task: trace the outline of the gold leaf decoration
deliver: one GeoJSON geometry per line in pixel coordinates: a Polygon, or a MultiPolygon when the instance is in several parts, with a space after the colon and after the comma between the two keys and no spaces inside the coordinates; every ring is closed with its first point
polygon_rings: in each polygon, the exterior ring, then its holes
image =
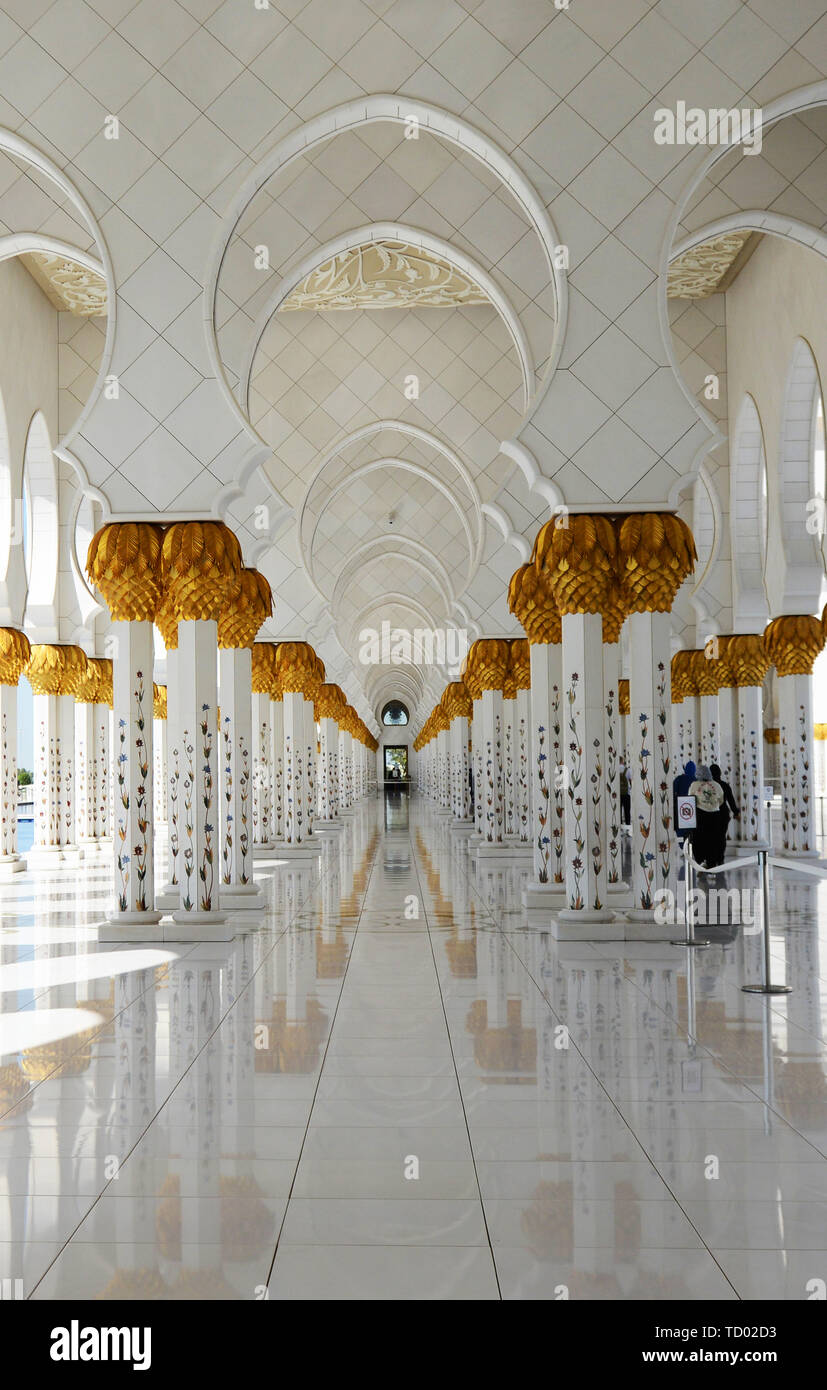
{"type": "Polygon", "coordinates": [[[821,620],[809,615],[790,615],[777,618],[770,622],[765,630],[764,641],[766,651],[779,676],[812,674],[813,665],[825,642],[825,635],[821,620]]]}
{"type": "Polygon", "coordinates": [[[508,597],[509,610],[515,615],[526,633],[529,644],[555,644],[561,642],[561,619],[553,596],[548,587],[539,577],[532,563],[528,563],[516,571],[509,584],[508,597]]]}
{"type": "Polygon", "coordinates": [[[76,703],[112,703],[112,660],[104,658],[87,658],[85,672],[80,678],[74,691],[76,703]]]}
{"type": "Polygon", "coordinates": [[[61,695],[74,695],[81,682],[86,677],[88,659],[82,649],[73,645],[37,644],[31,647],[31,655],[25,670],[34,694],[61,695]]]}
{"type": "Polygon", "coordinates": [[[153,717],[157,720],[166,720],[168,716],[167,697],[167,686],[153,683],[153,717]]]}
{"type": "Polygon", "coordinates": [[[161,556],[164,534],[162,526],[142,522],[108,523],[96,533],[89,545],[86,566],[87,574],[102,594],[114,621],[131,621],[154,620],[160,602],[162,589],[161,556]]]}
{"type": "Polygon", "coordinates": [[[319,667],[321,664],[309,642],[284,642],[278,644],[276,650],[276,669],[283,693],[302,693],[309,700],[314,700],[323,681],[323,667],[320,675],[319,667]]]}
{"type": "Polygon", "coordinates": [[[620,678],[618,682],[618,711],[620,715],[630,715],[630,683],[628,678],[620,678]]]}
{"type": "Polygon", "coordinates": [[[629,612],[669,612],[680,586],[693,571],[697,556],[694,539],[690,528],[678,517],[670,513],[649,512],[630,514],[618,527],[618,545],[624,598],[629,612]]]}
{"type": "Polygon", "coordinates": [[[225,606],[234,600],[239,590],[242,562],[239,542],[233,533],[223,522],[208,520],[173,523],[164,534],[161,558],[161,569],[164,587],[170,597],[172,609],[178,620],[216,620],[225,606]]]}
{"type": "Polygon", "coordinates": [[[616,584],[617,537],[611,519],[599,514],[569,514],[562,526],[559,518],[552,519],[542,527],[535,540],[533,559],[538,578],[546,580],[561,615],[580,613],[602,614],[608,605],[616,584]]]}
{"type": "Polygon", "coordinates": [[[31,649],[29,640],[23,632],[13,628],[0,628],[0,684],[16,686],[20,676],[25,669],[30,657],[31,649]]]}
{"type": "Polygon", "coordinates": [[[266,577],[254,569],[241,568],[238,591],[222,610],[218,620],[218,645],[222,648],[232,648],[251,647],[263,622],[272,615],[273,608],[271,587],[266,577]]]}
{"type": "Polygon", "coordinates": [[[277,644],[270,642],[255,642],[252,647],[252,690],[256,693],[265,693],[272,694],[272,690],[276,682],[276,656],[277,644]]]}
{"type": "Polygon", "coordinates": [[[726,684],[733,684],[738,687],[761,686],[771,663],[766,647],[763,634],[737,634],[717,638],[719,649],[726,662],[729,674],[726,684]]]}

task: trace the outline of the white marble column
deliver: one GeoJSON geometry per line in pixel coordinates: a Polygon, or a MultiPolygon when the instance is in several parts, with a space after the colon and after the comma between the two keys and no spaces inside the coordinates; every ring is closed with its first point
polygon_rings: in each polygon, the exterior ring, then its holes
{"type": "Polygon", "coordinates": [[[2,784],[2,833],[0,837],[0,878],[5,878],[26,869],[26,862],[17,851],[18,766],[17,761],[17,684],[3,681],[0,685],[0,755],[2,759],[0,770],[0,780],[2,784]]]}
{"type": "Polygon", "coordinates": [[[305,801],[307,834],[312,836],[316,812],[317,787],[316,780],[317,744],[318,740],[313,699],[304,694],[303,699],[305,742],[304,762],[305,774],[305,801]]]}
{"type": "Polygon", "coordinates": [[[271,823],[272,810],[271,801],[271,768],[272,762],[271,733],[271,700],[268,690],[254,690],[251,696],[251,722],[253,749],[252,818],[254,852],[258,850],[265,851],[273,846],[273,838],[271,823]]]}
{"type": "Polygon", "coordinates": [[[270,763],[271,773],[270,784],[271,806],[270,820],[273,838],[277,846],[284,842],[284,727],[283,698],[280,693],[275,696],[271,694],[269,715],[270,721],[270,763]]]}
{"type": "Polygon", "coordinates": [[[814,806],[814,789],[813,766],[814,758],[813,675],[797,674],[777,677],[779,717],[782,812],[782,847],[785,853],[807,857],[816,856],[813,820],[814,806]]]}
{"type": "Polygon", "coordinates": [[[99,844],[97,832],[97,750],[95,704],[85,700],[75,703],[75,754],[77,789],[77,811],[78,845],[85,855],[98,852],[99,844]]]}
{"type": "Polygon", "coordinates": [[[503,692],[502,711],[503,729],[503,834],[505,839],[513,843],[517,840],[518,810],[517,765],[517,732],[516,728],[517,712],[516,688],[513,695],[503,692]]]}
{"type": "Polygon", "coordinates": [[[631,846],[633,910],[629,915],[635,920],[652,923],[659,890],[674,893],[677,875],[672,783],[676,774],[671,753],[672,726],[671,707],[670,613],[642,612],[629,614],[630,664],[630,741],[627,766],[631,795],[631,846]]]}
{"type": "Polygon", "coordinates": [[[233,910],[262,908],[263,896],[254,882],[252,832],[252,655],[249,646],[221,647],[219,654],[219,700],[221,713],[220,746],[219,750],[221,823],[222,828],[220,901],[222,908],[233,910]]]}
{"type": "Polygon", "coordinates": [[[346,812],[352,810],[353,804],[352,759],[352,735],[348,730],[340,728],[339,735],[340,803],[340,810],[346,812]]]}
{"type": "Polygon", "coordinates": [[[463,715],[457,715],[452,718],[449,737],[450,743],[452,771],[452,809],[455,821],[463,825],[471,826],[470,807],[469,758],[468,746],[469,738],[469,719],[463,715]]]}
{"type": "Polygon", "coordinates": [[[99,701],[94,704],[95,741],[97,769],[96,778],[96,835],[102,848],[111,844],[110,816],[112,796],[111,717],[113,711],[107,702],[99,701]]]}
{"type": "Polygon", "coordinates": [[[503,698],[501,689],[486,689],[482,691],[483,767],[483,783],[484,805],[483,834],[487,845],[502,845],[504,837],[503,735],[503,698]]]}
{"type": "Polygon", "coordinates": [[[338,730],[336,720],[328,715],[322,715],[320,722],[320,742],[321,748],[319,760],[318,793],[319,818],[321,825],[330,825],[336,822],[338,810],[337,796],[338,730]]]}
{"type": "Polygon", "coordinates": [[[565,922],[609,922],[613,914],[607,909],[605,774],[602,614],[574,613],[562,616],[563,667],[561,709],[562,743],[566,773],[564,809],[566,906],[560,915],[565,922]]]}
{"type": "Polygon", "coordinates": [[[523,896],[525,906],[564,905],[565,863],[564,836],[565,770],[563,766],[562,643],[531,642],[530,649],[530,789],[531,841],[533,845],[533,883],[523,896]]]}
{"type": "Polygon", "coordinates": [[[737,687],[738,714],[739,808],[741,812],[740,830],[742,840],[754,847],[767,845],[768,841],[767,813],[763,793],[765,781],[763,724],[763,688],[759,685],[737,687]]]}
{"type": "Polygon", "coordinates": [[[152,762],[153,665],[154,637],[152,621],[122,621],[112,624],[115,650],[113,673],[115,741],[113,751],[115,894],[115,910],[110,921],[113,926],[142,928],[160,920],[160,913],[155,910],[154,877],[152,762]]]}
{"type": "Polygon", "coordinates": [[[516,833],[520,843],[526,846],[530,846],[530,745],[529,741],[530,727],[530,687],[518,688],[516,702],[515,725],[515,780],[516,796],[515,819],[516,833]]]}
{"type": "Polygon", "coordinates": [[[181,741],[177,638],[177,624],[172,629],[166,628],[162,632],[166,643],[167,709],[166,727],[167,747],[165,791],[168,850],[166,882],[156,900],[156,905],[168,911],[177,908],[179,900],[179,885],[178,874],[180,862],[181,842],[182,747],[181,741]]]}
{"type": "Polygon", "coordinates": [[[605,797],[607,891],[611,894],[625,893],[626,889],[622,876],[620,783],[619,762],[621,753],[619,699],[619,688],[621,653],[619,641],[603,643],[603,686],[605,797]]]}
{"type": "Polygon", "coordinates": [[[215,619],[183,619],[178,623],[178,645],[179,707],[182,753],[181,794],[179,813],[181,852],[179,863],[179,907],[173,914],[176,923],[208,936],[210,927],[222,925],[226,919],[220,907],[221,855],[221,811],[219,799],[219,773],[220,751],[217,720],[217,625],[215,619]]]}
{"type": "Polygon", "coordinates": [[[698,700],[700,715],[699,763],[707,765],[714,763],[720,764],[720,705],[718,691],[699,695],[698,700]]]}
{"type": "Polygon", "coordinates": [[[474,785],[474,821],[475,841],[477,837],[481,843],[484,838],[484,812],[485,805],[483,768],[484,764],[483,751],[484,742],[481,692],[474,696],[472,704],[473,709],[471,726],[472,748],[472,766],[474,785]]]}
{"type": "Polygon", "coordinates": [[[167,691],[165,687],[159,687],[160,697],[156,702],[153,724],[154,784],[154,817],[156,830],[160,827],[168,828],[168,804],[167,791],[169,775],[169,747],[166,708],[167,691]]]}

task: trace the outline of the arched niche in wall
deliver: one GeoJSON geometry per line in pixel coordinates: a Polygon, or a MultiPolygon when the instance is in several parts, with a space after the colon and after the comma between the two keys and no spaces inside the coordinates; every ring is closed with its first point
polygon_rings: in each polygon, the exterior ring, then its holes
{"type": "Polygon", "coordinates": [[[822,557],[824,476],[816,477],[817,432],[820,415],[819,404],[823,399],[818,370],[811,348],[805,339],[799,338],[795,344],[787,371],[779,448],[778,485],[778,513],[781,531],[783,563],[783,581],[779,612],[812,614],[819,608],[824,580],[824,561],[822,557]],[[820,497],[821,506],[807,506],[820,497]]]}
{"type": "Polygon", "coordinates": [[[746,395],[738,414],[731,458],[731,494],[730,517],[733,582],[733,626],[735,631],[752,632],[762,631],[770,617],[765,582],[767,547],[767,470],[762,426],[755,402],[751,395],[746,395]]]}
{"type": "Polygon", "coordinates": [[[23,544],[27,589],[25,620],[35,640],[58,640],[57,586],[59,547],[59,506],[57,472],[47,425],[42,413],[37,410],[30,424],[25,447],[23,473],[23,544]]]}

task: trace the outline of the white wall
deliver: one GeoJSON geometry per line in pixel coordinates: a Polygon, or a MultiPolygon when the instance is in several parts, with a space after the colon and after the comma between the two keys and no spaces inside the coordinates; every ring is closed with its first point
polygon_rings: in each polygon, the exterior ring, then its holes
{"type": "MultiPolygon", "coordinates": [[[[38,409],[43,412],[53,447],[58,437],[58,344],[57,313],[26,270],[15,258],[0,262],[0,385],[5,412],[9,441],[12,500],[23,498],[22,480],[25,445],[31,419],[38,409]]],[[[5,581],[0,584],[0,624],[18,626],[22,623],[25,598],[25,570],[22,544],[12,547],[5,581]]],[[[0,558],[0,573],[4,568],[6,556],[0,558]]]]}
{"type": "MultiPolygon", "coordinates": [[[[782,489],[779,484],[779,465],[788,370],[798,338],[808,341],[823,384],[827,367],[827,262],[818,254],[776,237],[766,235],[727,294],[727,314],[730,442],[734,444],[737,417],[746,392],[753,395],[761,421],[768,471],[768,530],[767,589],[771,617],[782,612],[784,561],[781,522],[782,489]]],[[[803,532],[808,514],[802,508],[801,524],[803,532]]]]}

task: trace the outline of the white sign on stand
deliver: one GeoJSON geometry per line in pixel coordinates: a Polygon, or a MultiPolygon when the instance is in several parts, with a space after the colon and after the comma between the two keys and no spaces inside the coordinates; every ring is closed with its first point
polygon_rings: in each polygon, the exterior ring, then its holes
{"type": "Polygon", "coordinates": [[[677,830],[689,830],[697,827],[696,800],[694,796],[677,796],[677,830]]]}
{"type": "Polygon", "coordinates": [[[770,784],[768,784],[763,787],[763,798],[765,803],[771,803],[774,798],[774,787],[770,784]]]}

